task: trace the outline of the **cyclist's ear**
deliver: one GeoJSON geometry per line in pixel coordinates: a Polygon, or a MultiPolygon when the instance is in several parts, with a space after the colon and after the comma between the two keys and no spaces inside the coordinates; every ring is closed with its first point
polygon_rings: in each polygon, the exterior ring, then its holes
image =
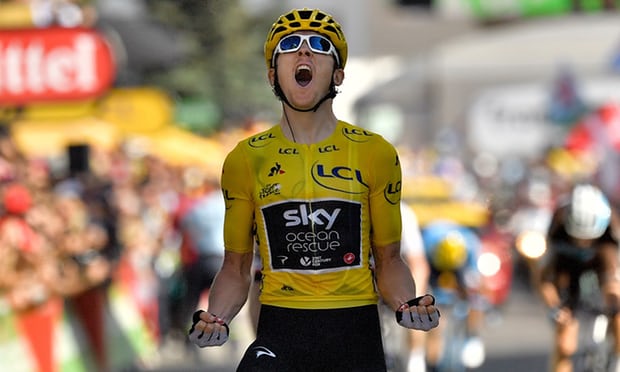
{"type": "Polygon", "coordinates": [[[334,85],[339,86],[342,84],[345,76],[344,70],[341,68],[337,68],[336,70],[335,68],[333,75],[333,79],[334,85]]]}

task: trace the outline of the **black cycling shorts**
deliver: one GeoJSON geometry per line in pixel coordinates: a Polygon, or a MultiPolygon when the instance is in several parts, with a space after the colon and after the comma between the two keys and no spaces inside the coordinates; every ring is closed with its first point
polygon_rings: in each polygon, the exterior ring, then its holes
{"type": "Polygon", "coordinates": [[[372,305],[343,309],[307,310],[293,309],[262,305],[259,319],[256,339],[247,349],[238,367],[237,372],[286,372],[290,371],[301,372],[325,372],[329,371],[348,372],[381,372],[386,371],[385,359],[381,337],[380,323],[377,305],[372,305]]]}

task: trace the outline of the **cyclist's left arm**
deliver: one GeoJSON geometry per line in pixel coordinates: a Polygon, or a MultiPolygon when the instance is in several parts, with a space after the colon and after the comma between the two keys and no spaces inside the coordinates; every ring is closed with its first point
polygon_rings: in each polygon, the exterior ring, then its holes
{"type": "Polygon", "coordinates": [[[436,307],[434,298],[430,295],[415,297],[415,283],[410,271],[400,255],[400,242],[381,246],[373,250],[375,257],[375,271],[377,287],[383,299],[395,312],[396,320],[401,326],[412,329],[427,331],[438,326],[440,314],[436,307]]]}
{"type": "Polygon", "coordinates": [[[375,262],[375,277],[378,289],[383,299],[393,310],[397,310],[400,306],[416,296],[416,286],[410,270],[403,260],[400,253],[400,242],[396,242],[380,247],[376,247],[372,250],[375,262]]]}
{"type": "Polygon", "coordinates": [[[601,271],[599,274],[599,279],[606,303],[607,308],[611,313],[615,314],[620,311],[620,287],[619,246],[618,240],[620,232],[618,224],[619,220],[616,210],[612,210],[612,216],[610,224],[604,234],[599,239],[598,254],[600,255],[599,259],[602,264],[601,271]]]}
{"type": "Polygon", "coordinates": [[[434,298],[427,296],[423,298],[416,298],[416,290],[415,283],[409,268],[403,260],[400,251],[402,227],[400,200],[401,174],[400,163],[397,153],[391,145],[384,143],[380,151],[374,152],[369,162],[369,195],[370,227],[372,252],[375,262],[375,278],[378,290],[383,299],[396,313],[396,318],[399,324],[405,327],[422,330],[428,330],[438,325],[439,312],[434,305],[434,298]]]}
{"type": "Polygon", "coordinates": [[[620,275],[618,262],[619,258],[618,251],[618,243],[616,242],[607,241],[607,242],[602,243],[598,250],[599,255],[601,255],[600,260],[602,264],[601,270],[599,274],[599,280],[601,284],[601,290],[603,293],[607,310],[614,314],[614,315],[620,311],[620,275]]]}
{"type": "Polygon", "coordinates": [[[401,250],[402,217],[401,213],[400,188],[402,177],[399,158],[395,148],[383,140],[378,138],[373,156],[368,159],[368,183],[369,189],[368,202],[369,218],[370,224],[368,228],[370,234],[372,254],[375,261],[375,278],[378,291],[385,302],[394,310],[416,296],[416,290],[415,283],[409,268],[402,259],[401,250]]]}

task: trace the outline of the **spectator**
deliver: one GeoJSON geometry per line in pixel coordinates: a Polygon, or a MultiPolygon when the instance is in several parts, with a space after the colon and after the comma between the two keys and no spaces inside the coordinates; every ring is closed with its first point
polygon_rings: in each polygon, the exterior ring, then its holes
{"type": "Polygon", "coordinates": [[[184,190],[180,196],[179,204],[174,216],[174,224],[181,236],[180,256],[181,262],[180,273],[183,291],[180,300],[172,302],[172,329],[184,335],[188,326],[191,322],[191,316],[210,288],[214,278],[223,261],[224,251],[223,232],[225,206],[223,197],[219,191],[219,180],[198,167],[189,167],[183,172],[184,190]]]}
{"type": "Polygon", "coordinates": [[[13,182],[5,186],[2,194],[3,210],[0,222],[0,293],[4,293],[15,315],[19,331],[24,338],[35,360],[36,369],[40,372],[57,372],[55,356],[54,337],[57,323],[61,316],[63,308],[61,297],[57,296],[50,287],[53,280],[51,255],[37,234],[27,222],[26,215],[30,209],[32,200],[29,190],[21,184],[13,182]]]}

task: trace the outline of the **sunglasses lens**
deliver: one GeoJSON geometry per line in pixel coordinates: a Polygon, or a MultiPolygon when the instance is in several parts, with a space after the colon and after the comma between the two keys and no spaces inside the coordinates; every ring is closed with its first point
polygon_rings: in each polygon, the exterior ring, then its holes
{"type": "Polygon", "coordinates": [[[301,43],[301,37],[297,35],[292,35],[281,39],[279,45],[282,52],[290,51],[298,49],[301,43]]]}
{"type": "Polygon", "coordinates": [[[330,41],[322,37],[317,36],[313,36],[309,38],[309,42],[311,49],[315,50],[320,52],[327,53],[331,50],[331,45],[330,41]]]}

